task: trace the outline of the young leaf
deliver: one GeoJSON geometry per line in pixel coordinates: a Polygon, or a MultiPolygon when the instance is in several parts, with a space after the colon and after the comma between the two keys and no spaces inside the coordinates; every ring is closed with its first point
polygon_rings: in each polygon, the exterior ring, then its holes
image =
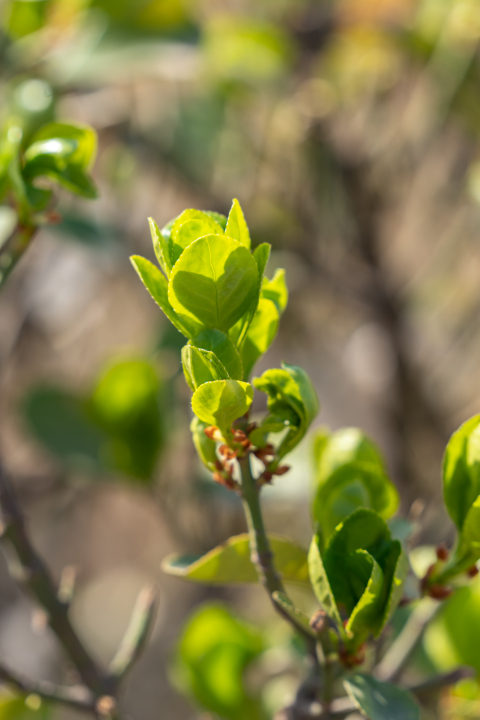
{"type": "Polygon", "coordinates": [[[192,318],[203,326],[201,329],[214,328],[225,331],[232,327],[248,308],[255,293],[258,281],[258,272],[256,264],[250,252],[236,241],[221,235],[207,235],[196,240],[185,249],[173,269],[170,278],[168,295],[171,306],[178,313],[192,318]]]}
{"type": "Polygon", "coordinates": [[[208,426],[208,424],[203,422],[194,416],[190,425],[190,429],[192,434],[192,439],[198,455],[202,463],[212,472],[215,470],[215,464],[217,459],[216,450],[216,442],[210,438],[205,434],[205,430],[208,426]]]}
{"type": "Polygon", "coordinates": [[[155,265],[146,259],[140,256],[132,256],[130,259],[132,264],[151,296],[163,311],[172,324],[185,336],[188,338],[198,335],[202,327],[192,316],[182,315],[174,310],[170,304],[168,297],[168,286],[166,278],[155,265]]]}
{"type": "Polygon", "coordinates": [[[172,266],[170,255],[170,251],[168,243],[161,231],[159,229],[157,224],[153,218],[148,218],[154,251],[160,266],[164,273],[169,278],[172,266]]]}
{"type": "Polygon", "coordinates": [[[243,365],[244,379],[248,378],[257,360],[267,351],[274,339],[277,333],[279,322],[279,318],[278,311],[275,305],[271,300],[261,297],[256,312],[250,325],[244,342],[241,349],[241,357],[243,365]]]}
{"type": "Polygon", "coordinates": [[[227,371],[230,378],[239,380],[243,380],[243,370],[241,358],[237,350],[228,336],[219,330],[213,329],[208,329],[203,331],[195,338],[191,342],[191,344],[214,353],[227,371]]]}
{"type": "Polygon", "coordinates": [[[382,569],[376,560],[366,550],[358,549],[346,558],[345,568],[352,586],[358,584],[362,594],[358,599],[352,611],[345,628],[348,633],[355,637],[356,645],[361,645],[368,637],[372,630],[379,626],[379,616],[382,610],[383,600],[384,575],[382,569]]]}
{"type": "Polygon", "coordinates": [[[354,462],[358,462],[367,465],[377,472],[385,474],[386,470],[385,462],[378,448],[359,428],[344,428],[332,433],[328,432],[326,428],[319,429],[316,437],[320,439],[319,446],[316,450],[316,481],[321,484],[340,467],[354,462]]]}
{"type": "Polygon", "coordinates": [[[207,215],[214,219],[221,227],[224,232],[226,227],[227,221],[227,217],[224,215],[215,211],[204,210],[203,212],[207,215]]]}
{"type": "MultiPolygon", "coordinates": [[[[162,567],[165,572],[197,582],[212,584],[225,584],[259,582],[257,572],[250,559],[251,552],[248,532],[234,537],[202,556],[183,555],[170,555],[162,562],[162,567]]],[[[276,569],[285,581],[309,585],[307,558],[307,553],[303,548],[286,538],[271,534],[269,538],[272,551],[275,556],[276,569]]]]}
{"type": "Polygon", "coordinates": [[[251,247],[251,241],[248,227],[242,210],[238,200],[234,199],[232,205],[228,218],[224,234],[236,240],[248,249],[251,247]]]}
{"type": "Polygon", "coordinates": [[[263,277],[270,254],[271,246],[267,243],[263,243],[257,247],[253,253],[253,257],[256,263],[258,272],[258,280],[256,289],[249,307],[245,313],[229,331],[229,336],[237,347],[241,348],[245,338],[246,334],[256,312],[260,298],[261,289],[263,277]]]}
{"type": "Polygon", "coordinates": [[[284,311],[288,303],[288,291],[285,279],[285,270],[281,269],[277,269],[274,276],[271,280],[263,276],[263,280],[261,292],[261,297],[272,300],[275,304],[280,316],[284,311]]]}
{"type": "Polygon", "coordinates": [[[269,369],[259,378],[254,378],[253,383],[255,387],[269,396],[267,402],[270,413],[265,422],[276,421],[283,422],[285,427],[290,428],[277,449],[278,458],[282,458],[296,446],[304,436],[317,413],[319,408],[318,399],[310,380],[304,370],[299,367],[282,363],[282,369],[269,369]]]}
{"type": "Polygon", "coordinates": [[[195,392],[192,398],[192,409],[199,419],[209,424],[219,427],[223,434],[228,433],[233,422],[247,412],[253,400],[253,388],[249,383],[231,380],[219,380],[201,385],[195,392]]]}
{"type": "Polygon", "coordinates": [[[214,218],[201,211],[190,209],[184,211],[175,221],[171,229],[169,245],[170,263],[173,266],[181,255],[186,247],[199,238],[208,235],[223,235],[223,228],[216,222],[214,218]]]}
{"type": "Polygon", "coordinates": [[[225,369],[214,353],[188,344],[182,348],[182,362],[184,373],[187,383],[193,392],[202,384],[218,380],[226,380],[229,376],[225,369]]]}
{"type": "Polygon", "coordinates": [[[314,520],[320,524],[325,542],[331,536],[336,526],[355,510],[360,507],[372,508],[384,519],[388,519],[396,512],[399,502],[398,492],[393,484],[377,464],[355,461],[342,465],[338,465],[329,476],[325,476],[318,487],[313,506],[314,520]]]}
{"type": "Polygon", "coordinates": [[[459,530],[461,530],[469,510],[473,503],[480,495],[480,415],[476,415],[462,425],[452,436],[446,448],[443,465],[443,482],[445,503],[450,516],[459,530]]]}
{"type": "Polygon", "coordinates": [[[325,570],[319,547],[319,537],[314,535],[310,548],[308,557],[309,577],[315,594],[322,607],[327,614],[335,623],[339,632],[343,633],[343,626],[339,611],[325,570]]]}
{"type": "Polygon", "coordinates": [[[378,681],[371,676],[360,674],[354,674],[344,681],[344,686],[346,691],[359,710],[370,720],[420,720],[420,710],[408,692],[392,684],[378,681]]]}

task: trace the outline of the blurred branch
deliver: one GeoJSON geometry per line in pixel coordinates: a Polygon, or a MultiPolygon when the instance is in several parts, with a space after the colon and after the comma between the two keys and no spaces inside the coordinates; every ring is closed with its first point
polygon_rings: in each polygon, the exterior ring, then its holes
{"type": "Polygon", "coordinates": [[[416,606],[399,635],[392,644],[383,658],[376,668],[374,673],[377,678],[382,681],[396,681],[401,675],[403,670],[411,657],[413,653],[420,643],[427,627],[441,607],[442,604],[430,598],[425,598],[416,606]]]}
{"type": "Polygon", "coordinates": [[[35,682],[25,676],[14,671],[0,663],[0,682],[10,685],[16,690],[26,695],[36,694],[45,701],[59,703],[80,710],[93,712],[95,708],[95,699],[88,689],[84,686],[63,687],[47,681],[35,682]]]}
{"type": "Polygon", "coordinates": [[[110,665],[110,671],[116,685],[121,682],[143,652],[154,623],[158,605],[158,594],[155,587],[146,587],[140,592],[135,605],[128,628],[122,640],[119,648],[110,665]]]}
{"type": "Polygon", "coordinates": [[[7,242],[2,246],[0,246],[0,290],[2,289],[10,274],[30,244],[38,230],[38,227],[31,225],[22,225],[19,223],[14,232],[7,242]]]}

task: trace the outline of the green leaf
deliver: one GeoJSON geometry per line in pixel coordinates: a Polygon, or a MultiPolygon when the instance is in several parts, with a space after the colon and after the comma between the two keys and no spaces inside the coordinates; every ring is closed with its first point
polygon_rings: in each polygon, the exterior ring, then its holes
{"type": "MultiPolygon", "coordinates": [[[[173,555],[166,558],[162,563],[162,567],[165,572],[194,581],[209,584],[229,584],[259,582],[257,572],[250,559],[251,552],[248,532],[240,535],[232,537],[224,543],[202,556],[183,555],[173,555]]],[[[309,580],[307,560],[307,552],[301,547],[287,538],[271,534],[269,538],[272,551],[274,553],[276,569],[284,581],[310,585],[309,580]]]]}
{"type": "Polygon", "coordinates": [[[259,632],[234,616],[228,608],[216,603],[211,603],[198,608],[187,622],[180,637],[174,665],[174,681],[182,690],[208,711],[226,720],[265,720],[259,697],[247,690],[244,679],[245,671],[263,650],[263,644],[259,632]]]}
{"type": "Polygon", "coordinates": [[[336,526],[355,510],[361,506],[375,510],[384,519],[389,519],[397,510],[399,503],[399,497],[396,488],[382,470],[372,463],[352,462],[339,466],[319,484],[313,505],[314,520],[320,524],[324,538],[325,543],[333,532],[336,526]]]}
{"type": "Polygon", "coordinates": [[[30,430],[34,436],[43,446],[63,463],[72,468],[98,473],[102,470],[102,451],[106,439],[102,430],[93,423],[84,404],[77,398],[60,389],[52,387],[37,387],[28,393],[23,403],[23,415],[30,430]]]}
{"type": "Polygon", "coordinates": [[[250,325],[241,350],[241,357],[243,365],[244,375],[244,379],[248,378],[256,362],[267,350],[275,338],[278,330],[279,320],[279,316],[278,311],[275,305],[271,300],[264,298],[260,298],[257,310],[250,325]]]}
{"type": "Polygon", "coordinates": [[[224,215],[215,211],[204,210],[203,212],[207,215],[211,217],[221,226],[223,231],[225,231],[226,226],[227,222],[227,217],[224,215]]]}
{"type": "Polygon", "coordinates": [[[319,446],[316,451],[316,479],[318,483],[322,483],[332,475],[338,468],[353,462],[359,462],[375,468],[377,472],[385,474],[386,468],[384,460],[377,446],[358,428],[343,428],[331,434],[323,427],[316,436],[320,438],[319,446]]]}
{"type": "Polygon", "coordinates": [[[480,558],[480,497],[478,497],[469,509],[461,531],[458,536],[456,544],[445,565],[438,564],[438,573],[435,571],[432,577],[432,582],[445,582],[455,576],[466,571],[473,566],[480,558]]]}
{"type": "Polygon", "coordinates": [[[178,314],[192,319],[202,325],[200,329],[213,328],[226,331],[233,326],[249,307],[258,282],[258,272],[256,264],[250,252],[236,241],[221,235],[208,235],[196,240],[186,248],[172,270],[169,286],[168,296],[171,305],[178,314]]]}
{"type": "Polygon", "coordinates": [[[223,228],[217,223],[213,217],[201,211],[189,209],[183,212],[175,221],[171,229],[169,245],[170,261],[172,266],[176,263],[186,247],[199,238],[209,235],[223,235],[223,228]]]}
{"type": "Polygon", "coordinates": [[[480,654],[478,650],[480,646],[480,581],[477,576],[469,585],[458,588],[441,606],[438,613],[426,629],[424,640],[424,649],[435,668],[442,672],[447,672],[461,666],[471,666],[480,676],[480,654]]]}
{"type": "Polygon", "coordinates": [[[148,481],[152,479],[158,457],[164,441],[164,431],[159,404],[160,381],[156,369],[151,362],[140,359],[126,359],[109,364],[100,376],[92,395],[91,406],[94,419],[109,436],[103,450],[104,461],[110,466],[137,480],[148,481]]]}
{"type": "Polygon", "coordinates": [[[219,380],[201,385],[195,392],[192,398],[192,409],[199,419],[209,424],[219,427],[223,434],[228,433],[233,422],[238,418],[243,416],[249,409],[253,399],[253,388],[249,383],[231,380],[219,380]]]}
{"type": "Polygon", "coordinates": [[[157,224],[153,218],[148,218],[151,235],[155,254],[160,266],[167,277],[167,279],[170,275],[172,265],[170,257],[170,251],[168,243],[162,233],[159,229],[157,224]]]}
{"type": "Polygon", "coordinates": [[[285,270],[281,269],[277,269],[274,275],[274,277],[270,280],[264,276],[263,279],[261,291],[261,297],[272,300],[275,304],[280,316],[284,311],[288,303],[288,291],[285,278],[285,270]]]}
{"type": "Polygon", "coordinates": [[[462,425],[452,436],[446,448],[443,465],[443,477],[444,499],[448,511],[457,528],[461,530],[470,508],[480,494],[480,415],[476,415],[462,425]]]}
{"type": "Polygon", "coordinates": [[[25,179],[28,183],[39,176],[48,176],[55,180],[72,192],[91,198],[97,197],[96,188],[87,173],[94,159],[96,151],[96,134],[90,128],[58,123],[50,123],[39,130],[34,137],[32,143],[25,152],[25,163],[23,171],[25,179]]]}
{"type": "Polygon", "coordinates": [[[408,692],[392,684],[378,681],[371,676],[360,674],[354,674],[344,681],[345,689],[357,708],[370,720],[420,720],[420,710],[408,692]]]}
{"type": "Polygon", "coordinates": [[[197,336],[202,326],[193,317],[179,314],[171,307],[168,297],[168,285],[164,276],[156,266],[146,259],[140,256],[132,256],[130,259],[134,267],[151,296],[170,321],[182,334],[188,338],[197,336]]]}
{"type": "Polygon", "coordinates": [[[258,274],[258,279],[255,293],[253,295],[250,305],[245,313],[229,331],[229,335],[236,346],[240,348],[244,341],[246,334],[256,312],[260,298],[261,289],[263,277],[270,254],[271,246],[267,243],[263,243],[257,247],[253,253],[253,257],[257,266],[258,274]]]}
{"type": "Polygon", "coordinates": [[[251,241],[248,227],[241,207],[237,199],[234,199],[232,205],[228,218],[224,234],[236,240],[248,249],[251,247],[251,241]]]}
{"type": "Polygon", "coordinates": [[[269,369],[259,378],[254,378],[253,383],[255,387],[268,395],[267,402],[271,417],[267,417],[266,422],[276,421],[284,423],[284,427],[289,429],[277,449],[278,457],[282,458],[296,446],[304,436],[318,412],[319,406],[318,399],[310,380],[304,370],[299,367],[282,363],[282,369],[269,369]]]}
{"type": "Polygon", "coordinates": [[[192,438],[198,455],[202,463],[212,472],[215,470],[215,464],[217,460],[216,449],[216,442],[207,436],[204,431],[209,425],[203,422],[194,416],[190,425],[190,429],[192,433],[192,438]]]}
{"type": "Polygon", "coordinates": [[[213,329],[208,329],[203,331],[191,341],[191,344],[199,348],[213,352],[227,371],[230,378],[239,380],[243,380],[243,370],[241,358],[237,350],[228,336],[219,330],[213,329]]]}
{"type": "Polygon", "coordinates": [[[318,536],[314,536],[310,548],[308,558],[309,576],[315,594],[322,607],[327,614],[335,623],[340,633],[344,633],[342,620],[325,570],[322,557],[319,548],[319,540],[318,536]]]}
{"type": "Polygon", "coordinates": [[[272,596],[276,604],[280,606],[288,616],[298,624],[300,624],[312,637],[316,637],[316,634],[313,630],[310,625],[309,617],[296,608],[286,594],[281,592],[275,591],[272,596]]]}
{"type": "Polygon", "coordinates": [[[229,377],[227,372],[214,353],[191,345],[185,345],[182,350],[182,362],[184,373],[187,383],[193,392],[202,384],[218,380],[225,380],[229,377]]]}
{"type": "Polygon", "coordinates": [[[312,543],[309,559],[311,580],[317,597],[330,617],[336,622],[338,630],[342,632],[339,609],[343,608],[349,620],[346,626],[348,637],[347,646],[350,652],[355,650],[371,635],[378,636],[398,604],[408,568],[400,541],[392,540],[388,526],[374,511],[360,508],[347,517],[334,531],[324,551],[321,547],[321,537],[317,534],[312,543]]]}

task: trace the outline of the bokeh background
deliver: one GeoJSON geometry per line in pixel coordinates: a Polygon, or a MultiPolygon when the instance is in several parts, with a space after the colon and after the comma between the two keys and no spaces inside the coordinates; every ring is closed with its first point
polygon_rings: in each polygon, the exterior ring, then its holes
{"type": "MultiPolygon", "coordinates": [[[[173,687],[171,657],[186,617],[198,604],[213,597],[229,601],[243,617],[262,627],[265,648],[255,677],[262,676],[264,705],[272,713],[290,699],[302,664],[257,588],[219,591],[190,585],[161,573],[160,562],[171,551],[203,552],[245,527],[237,497],[213,484],[198,465],[189,434],[189,391],[179,370],[180,337],[170,327],[137,278],[127,258],[134,252],[154,259],[146,217],[153,216],[161,226],[189,206],[227,213],[233,196],[241,200],[255,244],[266,241],[274,246],[269,270],[286,267],[290,299],[277,340],[256,371],[285,361],[304,366],[312,378],[323,406],[317,424],[332,427],[359,426],[379,443],[402,496],[402,513],[423,513],[418,543],[436,543],[452,534],[441,504],[440,456],[451,431],[480,408],[480,2],[469,0],[0,0],[0,115],[20,114],[29,135],[52,117],[93,126],[98,134],[98,156],[93,172],[101,197],[91,202],[58,193],[59,222],[42,230],[10,279],[0,299],[0,452],[28,515],[35,541],[59,579],[65,567],[76,569],[77,582],[71,615],[89,646],[102,663],[111,660],[141,586],[153,581],[160,588],[160,612],[151,644],[132,675],[124,697],[126,713],[136,720],[209,719],[173,687]]],[[[65,679],[64,661],[36,611],[14,584],[2,559],[0,567],[0,655],[34,677],[65,679]]],[[[292,458],[293,470],[264,492],[268,526],[307,544],[311,533],[308,506],[314,468],[310,438],[292,458]]],[[[0,244],[10,231],[8,210],[0,207],[0,244]]],[[[464,717],[445,700],[445,717],[464,717]]],[[[73,714],[56,710],[55,717],[69,719],[73,714]]]]}

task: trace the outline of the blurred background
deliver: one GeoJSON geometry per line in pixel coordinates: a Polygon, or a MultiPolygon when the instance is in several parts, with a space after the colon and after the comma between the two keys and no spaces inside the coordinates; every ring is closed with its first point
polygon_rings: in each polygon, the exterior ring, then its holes
{"type": "MultiPolygon", "coordinates": [[[[51,118],[94,126],[100,142],[93,174],[101,195],[94,203],[58,193],[59,222],[42,230],[10,279],[0,299],[0,452],[28,515],[35,542],[59,579],[65,568],[74,569],[78,580],[71,615],[95,656],[107,663],[113,656],[141,586],[153,581],[160,588],[160,613],[150,645],[125,690],[125,711],[134,720],[212,719],[174,688],[184,682],[171,658],[187,614],[205,600],[228,600],[241,616],[264,629],[241,628],[247,639],[240,664],[257,663],[253,686],[267,718],[291,699],[301,668],[301,655],[289,633],[275,620],[259,589],[217,590],[190,585],[160,572],[160,560],[174,550],[202,553],[245,527],[237,496],[213,484],[197,463],[188,429],[190,393],[179,370],[181,339],[151,300],[128,262],[132,252],[154,259],[146,217],[154,216],[160,227],[187,207],[228,212],[233,196],[241,201],[255,245],[266,240],[274,247],[268,273],[284,266],[291,297],[277,340],[255,373],[284,361],[304,366],[312,378],[322,405],[317,423],[331,428],[358,425],[379,443],[403,499],[403,513],[423,507],[422,543],[437,543],[452,532],[441,506],[440,464],[449,433],[480,408],[480,2],[474,0],[42,0],[0,0],[0,115],[21,115],[28,136],[51,118]]],[[[34,677],[66,679],[61,654],[30,603],[15,586],[2,559],[0,567],[0,656],[34,677]]],[[[314,469],[311,438],[291,457],[292,471],[263,493],[268,525],[306,545],[310,540],[309,500],[314,469]]],[[[446,697],[442,711],[447,718],[480,717],[464,714],[446,697]]],[[[0,208],[0,242],[10,232],[8,207],[0,208]]],[[[253,709],[226,718],[255,718],[253,709]]],[[[78,717],[64,710],[55,710],[54,718],[78,717]]]]}

